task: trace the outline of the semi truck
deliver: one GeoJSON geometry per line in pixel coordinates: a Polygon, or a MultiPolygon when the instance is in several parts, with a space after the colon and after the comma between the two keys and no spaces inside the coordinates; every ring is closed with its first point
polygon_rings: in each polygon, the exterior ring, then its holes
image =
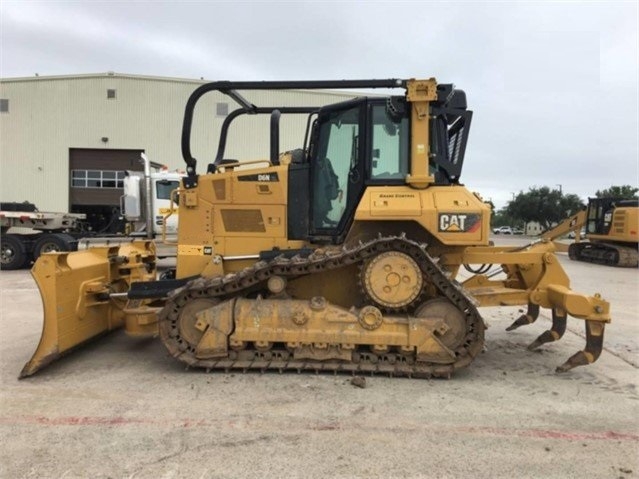
{"type": "Polygon", "coordinates": [[[143,152],[140,159],[144,166],[144,172],[126,171],[123,184],[124,190],[117,213],[126,222],[125,231],[120,234],[105,234],[91,230],[85,221],[87,215],[74,213],[41,211],[32,203],[3,202],[0,208],[1,243],[0,250],[0,266],[2,270],[13,270],[28,267],[44,253],[75,251],[103,245],[118,244],[140,238],[156,239],[163,256],[175,256],[175,248],[172,244],[177,232],[177,213],[171,214],[171,193],[178,188],[181,174],[175,171],[170,171],[161,165],[151,161],[143,152]]]}

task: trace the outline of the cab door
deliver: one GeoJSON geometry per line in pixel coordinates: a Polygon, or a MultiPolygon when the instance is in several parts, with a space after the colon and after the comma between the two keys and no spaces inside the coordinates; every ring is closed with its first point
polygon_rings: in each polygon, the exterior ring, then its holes
{"type": "Polygon", "coordinates": [[[337,243],[341,242],[348,228],[352,222],[355,210],[364,189],[366,130],[365,125],[366,99],[356,99],[321,109],[315,126],[311,148],[311,174],[310,183],[311,197],[310,226],[311,240],[337,243]]]}

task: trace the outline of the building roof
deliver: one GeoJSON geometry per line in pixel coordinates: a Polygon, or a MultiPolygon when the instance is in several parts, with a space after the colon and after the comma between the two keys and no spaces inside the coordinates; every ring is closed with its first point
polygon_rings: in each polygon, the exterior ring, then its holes
{"type": "Polygon", "coordinates": [[[190,83],[200,84],[207,83],[212,80],[205,80],[204,78],[196,79],[192,79],[167,77],[131,74],[125,73],[119,73],[111,71],[100,73],[77,74],[63,75],[41,76],[37,74],[31,77],[0,78],[0,82],[18,82],[41,81],[64,80],[82,79],[109,78],[118,78],[142,80],[147,80],[171,82],[190,83]]]}
{"type": "MultiPolygon", "coordinates": [[[[134,80],[181,83],[200,85],[220,80],[209,80],[202,77],[199,79],[193,79],[131,74],[109,71],[101,73],[73,74],[67,75],[61,75],[41,76],[37,74],[31,77],[0,78],[0,84],[46,81],[85,80],[107,78],[127,79],[134,80]]],[[[360,94],[367,96],[380,96],[379,93],[330,90],[307,90],[293,89],[287,91],[301,91],[312,94],[329,94],[351,98],[360,94]]]]}

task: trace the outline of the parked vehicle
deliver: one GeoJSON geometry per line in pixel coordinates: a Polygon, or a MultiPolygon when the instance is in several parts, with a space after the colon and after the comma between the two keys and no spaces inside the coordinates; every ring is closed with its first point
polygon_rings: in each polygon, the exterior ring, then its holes
{"type": "Polygon", "coordinates": [[[554,242],[557,251],[567,252],[571,260],[583,261],[613,266],[637,268],[639,264],[638,240],[639,222],[639,200],[635,199],[600,198],[589,198],[587,208],[566,219],[541,235],[540,239],[550,240],[554,242]],[[554,241],[566,235],[571,238],[575,236],[575,242],[569,245],[562,244],[554,241]],[[580,237],[576,238],[575,231],[580,230],[580,237]]]}
{"type": "Polygon", "coordinates": [[[34,203],[3,202],[0,206],[0,226],[1,230],[0,245],[0,269],[5,270],[19,269],[28,265],[42,253],[54,251],[75,251],[77,242],[73,234],[83,234],[86,215],[55,212],[47,212],[39,211],[34,203]],[[15,228],[19,228],[19,233],[14,232],[15,228]],[[13,228],[12,233],[8,231],[13,228]]]}
{"type": "Polygon", "coordinates": [[[501,227],[495,228],[493,229],[493,233],[498,234],[507,234],[512,235],[513,233],[513,231],[511,227],[509,226],[503,226],[501,227]]]}
{"type": "Polygon", "coordinates": [[[639,207],[639,201],[635,199],[597,198],[589,198],[583,234],[588,241],[571,243],[568,251],[570,259],[614,266],[637,268],[639,261],[638,245],[639,241],[638,229],[639,218],[637,214],[639,207]]]}
{"type": "MultiPolygon", "coordinates": [[[[127,221],[128,234],[118,234],[106,235],[89,230],[85,222],[86,215],[56,212],[40,212],[33,203],[2,203],[0,211],[1,240],[0,257],[0,269],[5,270],[13,270],[27,267],[43,253],[52,252],[66,252],[90,248],[94,246],[115,245],[137,238],[160,239],[164,236],[175,240],[177,233],[177,209],[176,198],[170,200],[171,193],[178,188],[181,175],[176,172],[162,171],[151,172],[152,163],[143,153],[141,160],[144,164],[144,172],[125,171],[124,192],[118,213],[127,221]],[[172,200],[176,207],[175,213],[169,216],[172,200]]],[[[163,247],[161,256],[175,256],[175,245],[169,248],[163,247]]],[[[164,246],[164,241],[158,241],[158,246],[164,246]]]]}

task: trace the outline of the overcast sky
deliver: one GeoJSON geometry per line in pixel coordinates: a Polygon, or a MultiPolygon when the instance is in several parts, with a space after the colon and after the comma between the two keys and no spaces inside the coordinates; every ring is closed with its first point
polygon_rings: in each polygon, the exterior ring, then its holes
{"type": "Polygon", "coordinates": [[[585,198],[610,185],[639,184],[638,111],[638,2],[448,2],[217,2],[34,2],[1,0],[0,77],[60,75],[107,72],[215,80],[350,79],[432,77],[465,90],[474,114],[462,182],[501,207],[515,193],[533,186],[550,186],[585,198]]]}

